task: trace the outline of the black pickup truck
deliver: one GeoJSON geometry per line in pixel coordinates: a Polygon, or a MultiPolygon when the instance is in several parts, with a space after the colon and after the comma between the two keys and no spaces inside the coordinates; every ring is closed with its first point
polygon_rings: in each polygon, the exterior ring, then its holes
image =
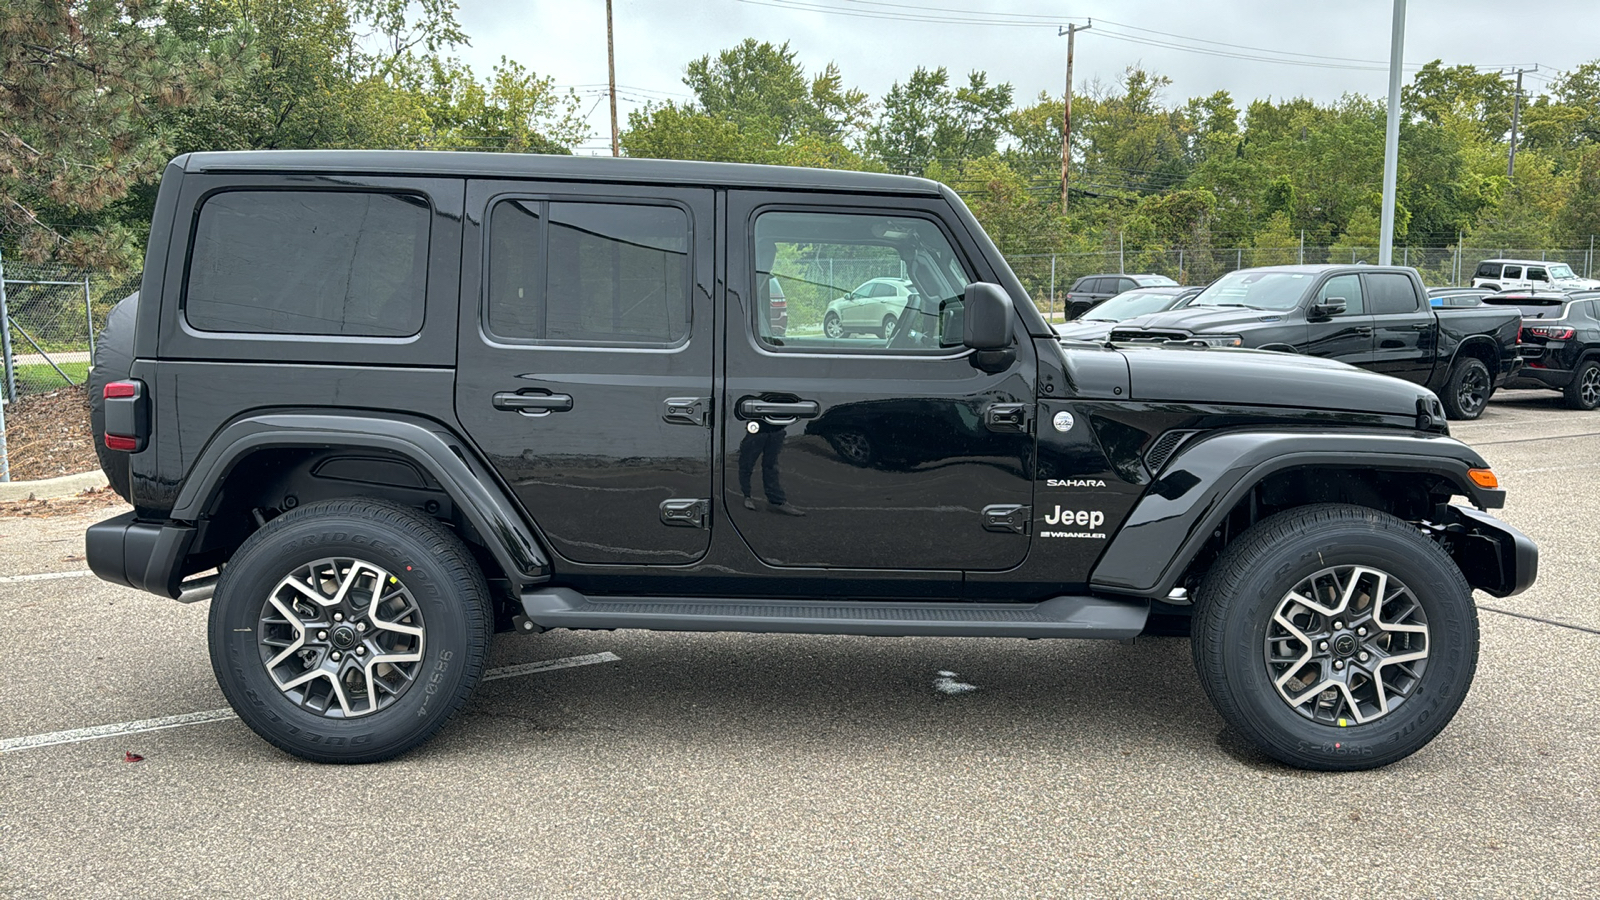
{"type": "MultiPolygon", "coordinates": [[[[209,648],[218,684],[243,721],[276,746],[310,760],[369,763],[415,748],[461,708],[483,675],[492,633],[613,628],[1007,638],[1131,638],[1152,629],[1190,630],[1198,680],[1228,723],[1281,761],[1321,770],[1380,766],[1420,749],[1452,719],[1471,685],[1479,646],[1473,587],[1506,597],[1534,581],[1537,548],[1488,512],[1506,500],[1485,460],[1450,435],[1438,399],[1420,387],[1328,361],[1264,352],[1061,342],[957,194],[932,181],[884,175],[720,164],[464,153],[311,151],[195,154],[171,162],[159,187],[141,292],[112,313],[90,382],[103,468],[134,510],[90,527],[86,560],[101,578],[183,601],[210,601],[209,648]],[[829,300],[870,278],[905,278],[914,288],[898,326],[879,335],[829,335],[822,324],[829,300]],[[776,328],[769,295],[781,284],[788,321],[776,328]]],[[[155,629],[130,640],[170,641],[155,629]]]]}
{"type": "Polygon", "coordinates": [[[1520,367],[1518,344],[1519,317],[1512,311],[1490,308],[1433,308],[1416,270],[1406,267],[1304,265],[1244,269],[1224,275],[1181,310],[1152,314],[1123,322],[1109,335],[1112,342],[1171,342],[1284,351],[1329,358],[1426,386],[1439,396],[1452,419],[1479,418],[1492,392],[1520,367]]]}

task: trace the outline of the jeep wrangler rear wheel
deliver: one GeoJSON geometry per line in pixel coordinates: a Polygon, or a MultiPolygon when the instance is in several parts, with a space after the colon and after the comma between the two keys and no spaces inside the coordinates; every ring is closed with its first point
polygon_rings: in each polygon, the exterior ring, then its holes
{"type": "Polygon", "coordinates": [[[1271,757],[1300,768],[1332,771],[1374,768],[1399,760],[1426,745],[1453,717],[1470,687],[1478,652],[1477,620],[1469,586],[1445,551],[1406,522],[1375,509],[1329,504],[1290,510],[1262,520],[1229,546],[1208,573],[1197,597],[1192,648],[1201,683],[1225,721],[1271,757]]]}
{"type": "Polygon", "coordinates": [[[214,671],[225,695],[246,724],[278,748],[312,761],[350,763],[379,761],[401,754],[428,739],[464,704],[482,674],[492,625],[487,587],[472,555],[456,536],[439,522],[396,504],[371,500],[338,500],[306,505],[276,518],[249,538],[226,567],[216,589],[210,616],[210,646],[214,671]]]}

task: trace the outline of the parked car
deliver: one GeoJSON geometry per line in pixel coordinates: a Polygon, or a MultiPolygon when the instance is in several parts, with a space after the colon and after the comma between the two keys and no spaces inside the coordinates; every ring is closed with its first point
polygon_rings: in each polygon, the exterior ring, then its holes
{"type": "Polygon", "coordinates": [[[1493,390],[1517,368],[1517,316],[1499,309],[1433,309],[1422,301],[1426,291],[1415,268],[1356,265],[1296,265],[1239,270],[1220,277],[1181,310],[1147,315],[1117,325],[1109,336],[1112,341],[1166,342],[1267,349],[1331,358],[1426,386],[1439,395],[1452,419],[1474,419],[1481,415],[1493,390]]]}
{"type": "MultiPolygon", "coordinates": [[[[495,630],[620,629],[897,636],[1129,639],[1169,616],[1190,623],[1198,680],[1227,725],[1273,758],[1309,769],[1370,769],[1415,753],[1446,727],[1468,694],[1479,649],[1473,588],[1504,598],[1535,581],[1536,545],[1489,513],[1507,499],[1481,454],[1449,436],[1442,405],[1424,388],[1329,361],[1276,353],[1061,342],[957,194],[932,181],[883,174],[661,160],[402,151],[255,151],[187,154],[168,164],[156,195],[141,293],[117,305],[99,339],[90,392],[105,473],[131,509],[88,527],[86,565],[106,581],[210,607],[204,625],[214,678],[244,724],[282,750],[316,762],[375,763],[419,746],[463,708],[484,675],[495,630]],[[907,272],[903,324],[882,342],[809,333],[773,338],[762,287],[818,283],[816,260],[872,257],[907,272]]],[[[156,652],[186,657],[195,648],[151,616],[129,615],[106,667],[131,672],[156,652]]]]}
{"type": "Polygon", "coordinates": [[[1568,264],[1562,262],[1506,259],[1483,260],[1475,270],[1472,285],[1494,291],[1522,290],[1533,291],[1543,290],[1574,291],[1600,288],[1600,281],[1579,277],[1568,264]]]}
{"type": "Polygon", "coordinates": [[[1175,287],[1179,284],[1171,278],[1153,273],[1133,274],[1110,273],[1084,276],[1076,280],[1064,299],[1064,308],[1068,319],[1078,318],[1090,309],[1113,296],[1142,287],[1175,287]]]}
{"type": "Polygon", "coordinates": [[[1509,388],[1551,389],[1562,392],[1566,405],[1573,409],[1592,410],[1600,405],[1600,292],[1561,293],[1507,292],[1484,298],[1485,305],[1515,307],[1523,317],[1520,333],[1520,351],[1524,361],[1522,369],[1504,385],[1509,388]]]}
{"type": "Polygon", "coordinates": [[[870,333],[887,340],[892,338],[896,327],[904,316],[906,308],[916,293],[911,281],[899,278],[881,277],[868,280],[846,295],[835,299],[828,305],[824,318],[824,334],[831,339],[861,333],[870,333]]]}
{"type": "Polygon", "coordinates": [[[775,337],[784,337],[787,333],[788,316],[786,298],[778,278],[772,276],[768,281],[768,301],[770,334],[775,337]]]}
{"type": "Polygon", "coordinates": [[[1102,302],[1077,319],[1053,327],[1061,338],[1090,341],[1104,341],[1116,323],[1138,316],[1182,307],[1200,293],[1203,288],[1178,286],[1141,288],[1123,293],[1102,302]]]}
{"type": "Polygon", "coordinates": [[[1429,304],[1436,308],[1457,308],[1481,306],[1483,298],[1496,292],[1483,288],[1437,287],[1428,289],[1429,304]]]}

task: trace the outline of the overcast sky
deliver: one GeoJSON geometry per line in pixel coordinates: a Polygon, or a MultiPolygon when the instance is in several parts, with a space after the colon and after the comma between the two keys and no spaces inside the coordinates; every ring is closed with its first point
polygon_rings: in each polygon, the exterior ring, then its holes
{"type": "MultiPolygon", "coordinates": [[[[955,75],[982,68],[994,82],[1010,81],[1020,102],[1045,91],[1059,95],[1064,80],[1065,38],[1057,36],[1055,22],[1097,23],[1077,37],[1074,80],[1079,87],[1095,79],[1109,83],[1135,63],[1172,78],[1169,103],[1228,89],[1242,106],[1252,98],[1304,96],[1327,102],[1347,92],[1386,95],[1392,0],[1089,0],[1079,3],[1050,3],[1043,0],[708,0],[613,0],[620,118],[625,129],[627,112],[646,99],[688,96],[681,79],[686,62],[751,37],[776,43],[789,41],[810,73],[832,60],[841,67],[846,84],[864,89],[876,99],[917,66],[945,66],[955,75]],[[973,19],[1030,24],[979,26],[973,19]],[[937,22],[907,20],[917,18],[968,20],[937,22]]],[[[1559,72],[1600,56],[1600,0],[1410,0],[1404,57],[1412,69],[1434,59],[1495,69],[1540,66],[1524,86],[1535,95],[1559,72]]],[[[461,0],[460,19],[473,42],[459,54],[482,75],[503,55],[580,92],[595,137],[578,151],[609,149],[608,117],[603,95],[606,79],[605,0],[461,0]]]]}

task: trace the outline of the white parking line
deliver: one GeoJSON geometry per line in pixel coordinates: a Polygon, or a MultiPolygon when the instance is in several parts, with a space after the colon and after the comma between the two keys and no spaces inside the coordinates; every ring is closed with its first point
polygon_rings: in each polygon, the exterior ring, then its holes
{"type": "MultiPolygon", "coordinates": [[[[84,728],[4,739],[0,741],[0,754],[111,737],[235,719],[237,715],[230,709],[224,708],[164,717],[95,726],[84,728]]],[[[489,681],[543,672],[621,660],[617,655],[608,651],[598,653],[491,669],[484,673],[482,680],[489,681]]]]}
{"type": "Polygon", "coordinates": [[[0,576],[0,584],[54,580],[90,576],[94,574],[91,570],[75,570],[62,572],[49,572],[19,575],[8,575],[0,576]]]}

